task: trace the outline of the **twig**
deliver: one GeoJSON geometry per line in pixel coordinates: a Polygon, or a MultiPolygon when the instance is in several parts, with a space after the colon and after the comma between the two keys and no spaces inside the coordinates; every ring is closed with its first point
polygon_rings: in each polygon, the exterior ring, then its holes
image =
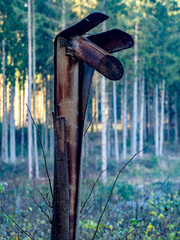
{"type": "Polygon", "coordinates": [[[51,195],[53,198],[53,193],[52,189],[51,182],[49,175],[47,164],[47,162],[43,146],[40,135],[40,133],[36,124],[33,118],[30,110],[28,106],[28,104],[26,104],[30,115],[33,123],[35,127],[38,134],[38,136],[40,143],[43,155],[45,166],[46,171],[49,183],[49,184],[51,195]]]}
{"type": "Polygon", "coordinates": [[[81,217],[87,213],[91,208],[91,207],[96,204],[92,203],[89,207],[80,217],[81,217]]]}
{"type": "Polygon", "coordinates": [[[87,198],[82,207],[80,211],[81,214],[86,204],[91,196],[94,189],[97,183],[103,172],[104,172],[109,168],[107,168],[102,171],[101,172],[95,182],[92,188],[91,189],[91,190],[88,197],[87,198]]]}
{"type": "Polygon", "coordinates": [[[14,223],[15,223],[16,226],[27,236],[31,239],[33,240],[34,239],[32,235],[28,232],[23,230],[20,226],[14,219],[10,217],[8,213],[6,212],[2,206],[0,206],[2,210],[10,220],[14,223]]]}
{"type": "Polygon", "coordinates": [[[121,240],[123,240],[128,236],[135,230],[133,228],[131,231],[124,236],[121,240]]]}
{"type": "Polygon", "coordinates": [[[130,157],[130,160],[121,168],[116,177],[110,192],[109,196],[107,200],[104,208],[101,214],[97,224],[96,229],[93,236],[92,240],[94,240],[96,236],[101,220],[105,212],[110,199],[115,186],[117,181],[119,177],[119,176],[129,163],[141,152],[148,148],[149,147],[145,147],[145,148],[141,150],[135,154],[134,155],[131,159],[130,157]]]}
{"type": "Polygon", "coordinates": [[[53,208],[52,207],[50,204],[49,202],[48,204],[48,202],[43,195],[39,189],[37,184],[34,178],[33,179],[33,180],[37,190],[44,201],[49,208],[53,208]]]}
{"type": "Polygon", "coordinates": [[[95,118],[96,114],[96,112],[93,117],[92,117],[90,122],[88,126],[83,135],[84,136],[85,136],[92,123],[94,118],[95,118]]]}
{"type": "Polygon", "coordinates": [[[31,197],[32,199],[37,206],[39,209],[40,207],[41,212],[46,216],[49,221],[50,221],[50,217],[48,215],[43,209],[36,201],[32,195],[31,197]]]}

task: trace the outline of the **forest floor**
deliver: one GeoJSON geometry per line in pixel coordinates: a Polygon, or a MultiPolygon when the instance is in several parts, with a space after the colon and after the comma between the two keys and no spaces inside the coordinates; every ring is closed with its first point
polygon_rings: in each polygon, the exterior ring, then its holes
{"type": "MultiPolygon", "coordinates": [[[[147,154],[142,158],[135,158],[126,168],[119,178],[117,182],[107,208],[98,229],[96,239],[108,240],[110,239],[119,240],[124,239],[139,240],[141,239],[146,240],[173,240],[180,239],[180,157],[170,155],[165,158],[157,158],[147,154]]],[[[48,218],[51,216],[51,210],[44,201],[39,191],[41,192],[48,202],[51,202],[47,180],[43,178],[35,183],[27,179],[27,167],[25,163],[19,164],[15,167],[11,165],[4,165],[0,166],[0,203],[3,208],[0,215],[0,239],[29,239],[26,234],[22,232],[10,218],[14,219],[23,230],[33,235],[34,239],[41,240],[50,239],[50,233],[51,225],[48,218]],[[5,210],[9,217],[5,214],[3,210],[5,210]]],[[[97,223],[105,205],[117,173],[125,163],[117,163],[112,159],[109,164],[108,177],[107,185],[103,185],[100,178],[87,203],[80,217],[80,239],[91,240],[96,229],[97,223]]],[[[90,192],[95,181],[101,172],[99,160],[94,165],[88,161],[84,163],[83,171],[82,194],[82,203],[86,200],[90,192]],[[90,167],[92,171],[89,171],[90,167]]],[[[50,173],[52,174],[52,160],[49,164],[50,173]]],[[[43,170],[40,175],[45,177],[45,171],[43,170]]],[[[41,168],[43,169],[43,161],[41,168]]]]}

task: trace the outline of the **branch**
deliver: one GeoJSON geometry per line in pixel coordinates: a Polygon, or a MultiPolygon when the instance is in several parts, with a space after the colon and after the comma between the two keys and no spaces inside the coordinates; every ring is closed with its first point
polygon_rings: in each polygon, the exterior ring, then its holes
{"type": "Polygon", "coordinates": [[[28,106],[28,104],[26,104],[30,115],[33,123],[35,127],[38,134],[38,136],[40,143],[43,155],[45,166],[46,171],[49,183],[49,184],[51,195],[53,198],[53,193],[52,189],[51,182],[49,175],[47,164],[47,162],[43,146],[40,135],[40,133],[36,124],[33,118],[30,110],[28,106]]]}
{"type": "Polygon", "coordinates": [[[48,215],[43,209],[35,200],[33,196],[31,196],[32,199],[37,206],[39,209],[40,207],[41,212],[46,216],[49,221],[50,221],[50,217],[48,215]]]}
{"type": "Polygon", "coordinates": [[[116,177],[112,187],[111,190],[111,191],[107,200],[104,208],[102,212],[98,221],[98,223],[96,227],[96,229],[93,236],[92,240],[94,240],[96,236],[96,234],[98,230],[101,220],[105,212],[110,199],[115,186],[117,181],[119,177],[119,176],[126,167],[138,154],[148,148],[146,146],[145,148],[141,150],[135,154],[134,155],[131,159],[130,157],[130,160],[121,168],[116,177]]]}
{"type": "Polygon", "coordinates": [[[97,113],[95,113],[90,122],[88,126],[83,135],[84,136],[85,136],[92,123],[94,118],[95,118],[96,114],[97,113]]]}
{"type": "Polygon", "coordinates": [[[96,204],[92,203],[89,207],[80,217],[81,217],[87,213],[91,208],[91,207],[96,204]]]}
{"type": "Polygon", "coordinates": [[[23,230],[20,226],[14,219],[10,217],[8,213],[6,212],[2,206],[0,206],[2,210],[9,219],[14,223],[15,223],[15,224],[22,232],[23,233],[31,239],[34,240],[33,236],[28,232],[23,230]]]}
{"type": "Polygon", "coordinates": [[[103,172],[104,172],[109,168],[107,168],[102,171],[101,172],[95,182],[91,190],[89,195],[83,205],[80,212],[81,214],[86,204],[91,196],[94,189],[97,183],[103,172]]]}
{"type": "Polygon", "coordinates": [[[33,179],[33,180],[37,190],[44,201],[49,208],[53,208],[52,207],[45,198],[39,189],[37,184],[34,178],[33,179]]]}
{"type": "Polygon", "coordinates": [[[122,240],[125,240],[127,236],[128,236],[135,230],[133,229],[123,237],[122,240]]]}

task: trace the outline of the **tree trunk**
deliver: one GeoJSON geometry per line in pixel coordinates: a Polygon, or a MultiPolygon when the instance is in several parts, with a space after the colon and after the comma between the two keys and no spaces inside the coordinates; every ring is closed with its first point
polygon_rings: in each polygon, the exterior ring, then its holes
{"type": "MultiPolygon", "coordinates": [[[[53,159],[54,157],[54,137],[53,126],[53,122],[51,117],[50,119],[51,123],[50,124],[51,128],[50,126],[50,158],[53,159]]],[[[54,86],[53,88],[54,84],[53,86],[52,81],[50,81],[51,90],[50,99],[50,104],[52,110],[53,108],[54,97],[53,99],[54,92],[54,86]]]]}
{"type": "Polygon", "coordinates": [[[168,95],[167,106],[167,140],[169,144],[170,142],[170,108],[169,97],[168,95]]]}
{"type": "Polygon", "coordinates": [[[124,81],[123,97],[123,160],[126,161],[127,159],[127,72],[125,72],[124,81]]]}
{"type": "MultiPolygon", "coordinates": [[[[140,121],[139,136],[139,150],[142,150],[143,148],[143,142],[144,138],[143,135],[143,131],[144,115],[144,70],[142,73],[141,85],[140,100],[140,121]]],[[[143,155],[143,152],[139,152],[141,153],[139,154],[142,158],[143,155]]]]}
{"type": "Polygon", "coordinates": [[[65,21],[66,13],[66,0],[62,0],[62,29],[63,31],[66,27],[66,19],[65,21]]]}
{"type": "MultiPolygon", "coordinates": [[[[28,0],[28,106],[31,112],[31,93],[32,75],[32,58],[31,53],[32,49],[31,44],[31,0],[28,0]]],[[[32,163],[32,122],[31,117],[29,111],[28,114],[28,169],[29,179],[32,179],[33,174],[32,163]]]]}
{"type": "Polygon", "coordinates": [[[117,104],[116,89],[116,83],[114,80],[113,85],[113,99],[114,115],[114,128],[115,144],[115,154],[116,160],[118,163],[119,159],[119,151],[118,142],[118,138],[117,123],[117,104]]]}
{"type": "Polygon", "coordinates": [[[95,119],[96,125],[96,131],[98,131],[98,125],[99,111],[98,106],[99,100],[98,85],[98,78],[95,78],[95,109],[96,115],[95,119]]]}
{"type": "Polygon", "coordinates": [[[162,84],[161,99],[161,112],[160,127],[160,141],[159,146],[160,144],[159,149],[159,155],[161,156],[163,155],[163,151],[164,137],[164,107],[165,91],[165,81],[164,79],[162,84]]]}
{"type": "Polygon", "coordinates": [[[54,120],[55,147],[55,151],[54,174],[54,180],[53,203],[53,220],[51,234],[51,239],[54,240],[68,240],[69,238],[69,184],[68,163],[67,154],[67,150],[66,129],[65,118],[60,117],[56,117],[54,120]]]}
{"type": "Polygon", "coordinates": [[[156,84],[155,87],[154,96],[155,112],[155,125],[154,129],[155,133],[154,131],[155,143],[155,153],[157,157],[159,154],[159,121],[158,106],[158,84],[156,84]]]}
{"type": "Polygon", "coordinates": [[[2,160],[6,163],[8,163],[8,125],[7,108],[7,91],[6,80],[5,73],[6,63],[5,59],[6,59],[5,45],[5,41],[3,39],[2,44],[2,49],[3,67],[3,114],[2,131],[2,160]]]}
{"type": "MultiPolygon", "coordinates": [[[[35,35],[35,5],[34,0],[32,0],[32,4],[33,22],[32,30],[33,32],[33,106],[34,120],[36,123],[36,52],[35,35]]],[[[36,128],[37,127],[33,126],[34,134],[34,148],[35,166],[35,176],[37,180],[39,177],[39,164],[38,157],[37,140],[37,133],[36,128]]]]}
{"type": "Polygon", "coordinates": [[[47,106],[48,92],[47,78],[46,76],[45,85],[44,92],[44,96],[45,112],[45,130],[44,135],[45,133],[45,143],[44,148],[46,155],[48,152],[48,110],[47,106]]]}
{"type": "Polygon", "coordinates": [[[133,156],[137,151],[137,102],[138,96],[137,98],[138,93],[137,88],[138,83],[137,82],[137,70],[138,64],[137,66],[138,56],[138,22],[136,22],[135,27],[135,36],[134,59],[134,74],[135,78],[133,84],[133,109],[132,126],[132,134],[131,153],[133,156]]]}
{"type": "Polygon", "coordinates": [[[21,89],[22,87],[21,94],[22,94],[21,103],[22,108],[21,109],[22,113],[22,117],[21,122],[22,120],[21,129],[21,161],[25,160],[24,159],[24,109],[25,105],[24,107],[25,101],[25,89],[24,85],[22,85],[21,89]]]}
{"type": "Polygon", "coordinates": [[[177,146],[179,141],[178,132],[178,115],[177,102],[178,98],[177,95],[177,91],[175,94],[175,145],[177,146]]]}
{"type": "Polygon", "coordinates": [[[14,86],[11,85],[11,98],[10,103],[11,101],[10,116],[10,162],[13,164],[17,163],[16,162],[16,149],[15,132],[15,128],[14,111],[14,100],[15,90],[14,86]]]}
{"type": "MultiPolygon", "coordinates": [[[[101,151],[101,155],[102,165],[101,167],[102,171],[107,168],[107,127],[106,110],[106,86],[105,77],[103,76],[101,80],[101,114],[102,130],[102,134],[101,151]]],[[[102,180],[104,184],[107,182],[107,171],[105,171],[102,176],[102,180]]]]}
{"type": "MultiPolygon", "coordinates": [[[[107,168],[107,127],[106,110],[106,83],[105,78],[106,77],[102,76],[101,83],[101,117],[102,127],[101,152],[101,159],[102,163],[101,167],[102,171],[107,168]]],[[[102,176],[103,185],[104,184],[106,184],[107,180],[107,171],[105,171],[102,176]]],[[[105,22],[103,22],[102,29],[103,33],[106,29],[106,26],[105,22]]],[[[105,8],[106,0],[103,0],[103,10],[105,13],[105,8]]]]}

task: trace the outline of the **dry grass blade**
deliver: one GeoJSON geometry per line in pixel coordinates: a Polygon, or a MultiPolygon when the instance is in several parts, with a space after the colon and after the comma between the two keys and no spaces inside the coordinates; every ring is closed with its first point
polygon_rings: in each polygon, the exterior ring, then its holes
{"type": "Polygon", "coordinates": [[[92,188],[91,189],[91,190],[88,196],[81,209],[80,213],[82,213],[83,210],[86,204],[91,196],[94,189],[99,179],[103,173],[104,172],[109,168],[107,168],[102,171],[101,172],[95,182],[92,188]]]}
{"type": "Polygon", "coordinates": [[[83,135],[84,136],[85,136],[92,123],[94,118],[95,118],[96,114],[97,113],[95,113],[90,122],[88,126],[83,135]]]}
{"type": "Polygon", "coordinates": [[[38,134],[38,136],[40,143],[43,155],[45,166],[47,176],[49,184],[51,195],[53,198],[53,194],[52,187],[49,175],[47,164],[47,162],[44,149],[43,146],[40,135],[40,133],[36,124],[33,118],[30,110],[28,106],[28,104],[26,104],[27,107],[33,123],[35,127],[38,134]]]}

